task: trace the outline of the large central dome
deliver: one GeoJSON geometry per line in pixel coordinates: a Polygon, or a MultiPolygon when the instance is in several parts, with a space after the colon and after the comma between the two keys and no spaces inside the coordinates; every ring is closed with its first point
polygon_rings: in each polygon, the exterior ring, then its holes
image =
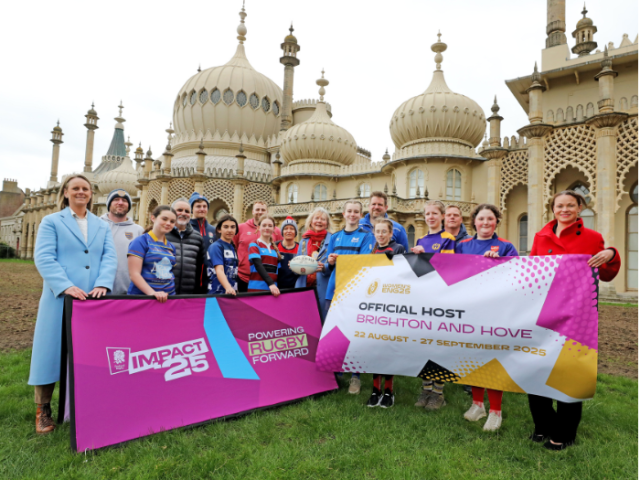
{"type": "Polygon", "coordinates": [[[423,93],[404,102],[393,114],[390,125],[391,136],[397,149],[395,159],[408,157],[423,150],[427,153],[450,153],[468,155],[473,155],[473,149],[481,142],[486,126],[484,112],[474,100],[450,90],[445,81],[440,65],[443,59],[442,52],[446,50],[447,45],[439,41],[430,47],[436,54],[435,60],[437,65],[430,85],[423,93]]]}
{"type": "Polygon", "coordinates": [[[248,143],[263,147],[271,136],[278,135],[283,93],[281,88],[273,81],[253,68],[246,57],[244,44],[246,29],[244,22],[246,15],[243,8],[238,34],[239,43],[235,55],[224,65],[203,70],[189,78],[179,92],[175,101],[173,117],[176,134],[174,146],[190,142],[199,142],[203,136],[206,140],[228,139],[232,137],[243,139],[248,143]]]}

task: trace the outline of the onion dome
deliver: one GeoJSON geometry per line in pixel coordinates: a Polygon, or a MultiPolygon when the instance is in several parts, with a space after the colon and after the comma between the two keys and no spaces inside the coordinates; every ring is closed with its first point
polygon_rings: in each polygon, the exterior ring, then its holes
{"type": "Polygon", "coordinates": [[[53,131],[58,132],[62,132],[62,130],[60,126],[58,125],[60,125],[60,121],[58,120],[56,125],[57,126],[53,127],[53,131]]]}
{"type": "Polygon", "coordinates": [[[190,141],[196,149],[200,139],[229,141],[237,135],[238,141],[246,135],[245,142],[261,146],[271,137],[278,134],[280,125],[280,113],[283,95],[282,89],[273,81],[253,68],[246,57],[244,43],[247,31],[244,20],[247,15],[243,7],[240,13],[241,22],[237,29],[239,42],[235,55],[225,65],[205,69],[190,77],[180,90],[175,101],[173,118],[176,131],[174,147],[190,141]]]}
{"type": "Polygon", "coordinates": [[[451,91],[445,81],[441,65],[443,58],[442,54],[448,46],[440,41],[441,33],[438,33],[438,41],[430,47],[436,54],[435,58],[436,66],[430,85],[423,93],[406,101],[396,109],[391,119],[390,128],[391,135],[397,150],[394,159],[404,158],[422,153],[443,153],[474,156],[474,148],[481,142],[485,129],[485,117],[482,108],[473,100],[461,94],[451,91]]]}
{"type": "Polygon", "coordinates": [[[288,129],[282,140],[281,152],[286,164],[309,163],[324,163],[339,166],[351,165],[355,161],[357,153],[357,145],[352,135],[345,129],[335,124],[328,115],[326,104],[324,100],[325,88],[330,82],[324,78],[324,69],[321,78],[316,82],[321,88],[319,89],[320,97],[313,115],[307,120],[288,129]]]}
{"type": "Polygon", "coordinates": [[[293,34],[294,29],[292,23],[289,30],[290,32],[290,34],[285,37],[284,41],[288,43],[296,43],[297,45],[297,39],[293,34]]]}
{"type": "Polygon", "coordinates": [[[106,194],[116,189],[122,189],[127,191],[132,197],[137,195],[137,188],[136,186],[138,175],[132,164],[132,162],[128,156],[123,158],[118,167],[108,171],[99,175],[96,182],[101,193],[106,194]]]}

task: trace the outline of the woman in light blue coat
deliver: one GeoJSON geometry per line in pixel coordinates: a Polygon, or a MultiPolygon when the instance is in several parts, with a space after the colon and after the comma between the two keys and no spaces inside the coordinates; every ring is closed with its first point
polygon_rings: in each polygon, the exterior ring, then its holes
{"type": "MultiPolygon", "coordinates": [[[[323,227],[327,233],[318,249],[316,259],[321,267],[316,273],[316,289],[320,304],[320,310],[321,318],[323,322],[326,315],[325,306],[325,299],[327,287],[331,274],[327,264],[328,259],[327,248],[332,234],[329,230],[330,226],[330,218],[328,213],[323,207],[317,207],[308,217],[305,223],[305,232],[316,230],[320,233],[323,227]],[[316,216],[318,220],[323,220],[323,223],[316,222],[316,216]]],[[[299,244],[298,255],[308,255],[309,249],[307,243],[313,239],[303,236],[299,244]]],[[[307,287],[307,276],[301,274],[296,281],[295,288],[307,287]]]]}
{"type": "Polygon", "coordinates": [[[65,180],[59,191],[58,203],[61,211],[44,217],[38,229],[34,257],[36,266],[43,279],[43,290],[39,305],[34,337],[29,384],[35,386],[35,401],[37,405],[36,432],[42,435],[51,432],[55,427],[51,414],[50,402],[56,382],[60,380],[62,331],[64,298],[66,294],[82,301],[89,297],[100,298],[112,289],[117,269],[117,257],[109,225],[90,212],[92,201],[92,185],[84,175],[73,175],[65,180]]]}

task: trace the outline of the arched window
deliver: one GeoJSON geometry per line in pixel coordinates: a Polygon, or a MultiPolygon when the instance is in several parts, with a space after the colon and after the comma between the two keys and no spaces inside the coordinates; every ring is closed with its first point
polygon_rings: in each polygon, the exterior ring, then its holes
{"type": "Polygon", "coordinates": [[[314,200],[315,201],[326,201],[327,199],[327,187],[323,184],[319,184],[315,186],[313,194],[314,200]]]}
{"type": "Polygon", "coordinates": [[[371,188],[369,184],[367,183],[363,183],[359,185],[358,189],[359,197],[362,198],[367,198],[369,197],[371,192],[371,188]]]}
{"type": "Polygon", "coordinates": [[[417,189],[419,186],[420,194],[424,194],[424,172],[419,169],[415,169],[410,172],[409,177],[409,198],[416,198],[417,194],[417,189]]]}
{"type": "Polygon", "coordinates": [[[596,230],[595,229],[595,216],[594,211],[588,208],[586,208],[580,213],[580,217],[582,218],[584,226],[587,228],[596,230]]]}
{"type": "Polygon", "coordinates": [[[409,247],[411,248],[415,246],[415,228],[412,224],[407,230],[408,242],[409,247]]]}
{"type": "Polygon", "coordinates": [[[215,213],[214,217],[216,220],[217,221],[223,216],[229,214],[229,213],[226,208],[221,208],[215,213]]]}
{"type": "Polygon", "coordinates": [[[522,255],[526,254],[528,249],[528,217],[525,213],[518,221],[519,237],[518,250],[521,256],[522,255]]]}
{"type": "Polygon", "coordinates": [[[638,186],[637,182],[631,190],[630,196],[635,205],[630,208],[627,214],[627,289],[638,290],[638,186]]]}
{"type": "Polygon", "coordinates": [[[461,200],[461,172],[456,169],[452,169],[447,172],[446,189],[446,200],[461,200]]]}
{"type": "Polygon", "coordinates": [[[287,193],[287,203],[297,203],[298,191],[298,185],[293,183],[288,186],[287,193]]]}
{"type": "Polygon", "coordinates": [[[587,205],[591,202],[591,198],[589,189],[583,184],[581,183],[577,183],[579,184],[574,185],[572,189],[573,190],[583,195],[587,203],[587,205]]]}

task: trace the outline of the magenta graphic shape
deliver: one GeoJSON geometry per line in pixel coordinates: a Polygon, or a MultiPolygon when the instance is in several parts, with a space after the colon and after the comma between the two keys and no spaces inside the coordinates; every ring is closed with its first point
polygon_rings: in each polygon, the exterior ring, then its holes
{"type": "Polygon", "coordinates": [[[343,370],[343,363],[350,344],[350,340],[346,338],[339,328],[336,326],[325,336],[321,339],[318,345],[316,357],[316,366],[318,370],[333,372],[339,372],[343,370]]]}
{"type": "Polygon", "coordinates": [[[472,277],[483,272],[510,261],[515,257],[488,258],[478,255],[469,255],[434,254],[431,259],[430,262],[440,276],[445,282],[449,286],[472,277]]]}
{"type": "Polygon", "coordinates": [[[556,268],[556,273],[536,325],[549,329],[589,347],[598,350],[598,337],[597,284],[598,276],[593,274],[592,268],[588,264],[589,255],[565,255],[560,258],[554,257],[531,257],[530,267],[542,271],[543,268],[556,268]]]}

